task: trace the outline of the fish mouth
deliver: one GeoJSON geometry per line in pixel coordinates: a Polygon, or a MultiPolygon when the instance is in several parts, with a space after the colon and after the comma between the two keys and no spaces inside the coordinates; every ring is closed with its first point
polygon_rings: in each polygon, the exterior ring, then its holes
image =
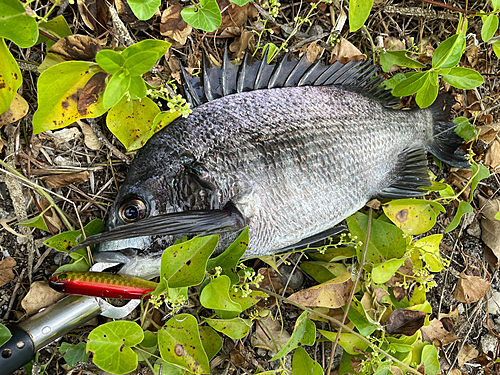
{"type": "Polygon", "coordinates": [[[144,279],[151,279],[160,275],[161,253],[151,254],[141,254],[141,249],[128,248],[112,251],[98,251],[93,253],[94,260],[99,263],[118,263],[117,268],[118,268],[117,273],[119,274],[137,277],[144,279]]]}

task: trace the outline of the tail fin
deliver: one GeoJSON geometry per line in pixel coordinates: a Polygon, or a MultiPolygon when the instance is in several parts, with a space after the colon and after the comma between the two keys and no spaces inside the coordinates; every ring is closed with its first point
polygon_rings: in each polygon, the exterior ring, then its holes
{"type": "Polygon", "coordinates": [[[442,161],[454,167],[465,169],[470,168],[470,165],[465,158],[465,154],[459,150],[459,146],[465,141],[461,137],[457,135],[455,131],[456,124],[449,121],[451,107],[455,101],[449,93],[444,93],[439,95],[434,104],[429,109],[432,113],[434,130],[432,139],[427,147],[427,151],[435,156],[442,161]]]}

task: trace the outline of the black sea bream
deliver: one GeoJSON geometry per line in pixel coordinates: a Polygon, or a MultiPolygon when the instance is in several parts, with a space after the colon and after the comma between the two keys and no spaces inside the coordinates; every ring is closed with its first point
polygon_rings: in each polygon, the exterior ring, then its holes
{"type": "Polygon", "coordinates": [[[193,105],[193,112],[186,118],[179,118],[152,137],[136,156],[111,210],[107,232],[90,238],[81,245],[101,243],[94,254],[96,260],[124,262],[121,273],[150,278],[158,273],[160,252],[173,243],[175,236],[222,232],[222,242],[228,244],[245,226],[249,226],[249,243],[245,257],[261,256],[317,241],[337,232],[335,226],[361,208],[373,197],[401,198],[421,196],[425,192],[418,187],[429,185],[426,150],[452,166],[469,167],[458,147],[463,142],[453,131],[454,123],[448,122],[447,99],[441,95],[431,108],[406,111],[392,109],[399,101],[379,86],[383,78],[372,78],[376,69],[371,63],[335,64],[331,66],[311,65],[304,59],[297,63],[286,58],[276,65],[246,61],[239,67],[233,66],[225,55],[223,68],[204,66],[202,77],[189,79],[184,71],[184,88],[188,99],[193,105]]]}

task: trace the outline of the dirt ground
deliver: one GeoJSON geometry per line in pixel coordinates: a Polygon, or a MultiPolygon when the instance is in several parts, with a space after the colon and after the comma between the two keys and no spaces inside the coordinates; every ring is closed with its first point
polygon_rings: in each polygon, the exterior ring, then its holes
{"type": "MultiPolygon", "coordinates": [[[[52,134],[32,135],[31,119],[37,107],[36,84],[38,73],[24,69],[22,94],[31,106],[28,115],[18,122],[1,127],[0,134],[2,143],[0,157],[31,181],[43,186],[61,174],[79,172],[88,173],[84,182],[71,181],[67,186],[48,189],[54,193],[53,198],[73,224],[86,223],[95,218],[107,219],[108,211],[127,172],[129,163],[118,157],[126,151],[104,126],[104,116],[96,121],[110,145],[94,149],[89,148],[82,128],[77,125],[70,127],[71,132],[62,137],[52,134]]],[[[500,372],[490,361],[500,356],[500,311],[489,315],[487,297],[470,304],[459,303],[453,296],[461,272],[467,267],[476,267],[479,273],[491,281],[491,292],[500,290],[498,271],[494,256],[481,239],[481,207],[478,196],[489,199],[499,198],[500,180],[491,165],[492,176],[481,182],[472,203],[475,211],[466,217],[454,231],[444,235],[440,255],[450,263],[445,271],[434,275],[437,286],[427,294],[435,316],[457,309],[458,317],[451,331],[463,339],[443,347],[440,351],[441,373],[457,375],[452,369],[457,367],[456,358],[464,343],[476,349],[484,356],[468,362],[459,369],[462,373],[474,375],[500,372]]],[[[2,323],[17,322],[27,317],[21,303],[33,282],[46,280],[67,258],[42,244],[52,233],[16,226],[17,222],[38,214],[46,202],[10,174],[0,172],[0,247],[2,258],[13,257],[16,261],[15,278],[0,289],[0,318],[2,323]]],[[[376,47],[389,43],[403,43],[407,46],[415,45],[423,61],[437,45],[456,31],[459,9],[483,10],[486,2],[466,1],[448,2],[448,8],[427,2],[410,0],[406,1],[376,1],[365,27],[376,47]]],[[[187,42],[170,39],[174,43],[172,49],[157,67],[161,76],[179,78],[179,60],[192,71],[198,67],[202,50],[219,60],[226,43],[230,46],[231,59],[238,58],[247,47],[254,50],[264,26],[265,14],[248,5],[244,13],[234,10],[223,12],[223,30],[215,34],[193,31],[186,35],[187,42]]],[[[470,117],[480,110],[483,114],[475,125],[484,126],[498,124],[499,62],[489,46],[475,39],[480,35],[482,22],[477,16],[469,21],[467,49],[460,66],[473,68],[482,74],[487,83],[469,93],[445,85],[440,89],[452,92],[459,101],[454,115],[470,117]]],[[[347,25],[338,23],[345,2],[334,1],[331,5],[322,3],[310,18],[289,41],[289,49],[295,59],[305,52],[328,63],[334,47],[327,42],[333,29],[370,58],[373,54],[371,43],[364,30],[349,34],[347,25]]],[[[252,374],[259,367],[264,370],[273,370],[268,350],[255,348],[245,339],[238,343],[227,340],[212,369],[213,374],[252,374]]],[[[275,21],[268,21],[265,26],[274,32],[263,32],[259,47],[271,42],[279,46],[288,38],[297,14],[304,18],[311,6],[306,1],[283,1],[275,21]]],[[[92,31],[82,19],[78,7],[63,1],[60,10],[76,33],[97,37],[103,44],[110,46],[112,35],[119,33],[110,21],[92,31]]],[[[120,13],[132,39],[161,38],[160,29],[169,27],[182,33],[179,26],[162,26],[161,17],[157,15],[147,22],[134,20],[129,11],[120,13]]],[[[65,374],[64,361],[57,348],[58,343],[53,343],[40,351],[39,363],[50,362],[45,374],[65,374]]],[[[294,291],[314,285],[314,281],[293,264],[300,258],[296,254],[291,258],[293,271],[285,270],[283,283],[294,282],[294,291]]],[[[23,61],[40,64],[46,52],[45,45],[25,50],[12,49],[15,57],[23,61]]],[[[310,355],[326,369],[330,360],[331,343],[321,342],[310,350],[310,355]]],[[[282,305],[285,330],[291,333],[300,310],[282,305]]],[[[442,233],[457,209],[450,203],[446,213],[439,216],[434,232],[442,233]]],[[[68,342],[82,342],[92,327],[76,330],[63,339],[68,342]]],[[[474,147],[478,161],[483,161],[491,144],[480,141],[474,147]]],[[[70,374],[99,374],[104,373],[91,365],[80,365],[70,374]]],[[[450,183],[450,168],[439,169],[429,157],[433,173],[450,183]]],[[[66,229],[60,221],[55,220],[51,229],[55,232],[66,229]]],[[[220,8],[229,7],[228,0],[221,0],[220,8]]],[[[404,100],[406,106],[415,106],[414,100],[404,100]]],[[[162,11],[174,3],[162,3],[162,11]]],[[[149,370],[145,368],[136,371],[145,375],[149,370]]],[[[33,374],[41,373],[35,366],[33,374]]]]}

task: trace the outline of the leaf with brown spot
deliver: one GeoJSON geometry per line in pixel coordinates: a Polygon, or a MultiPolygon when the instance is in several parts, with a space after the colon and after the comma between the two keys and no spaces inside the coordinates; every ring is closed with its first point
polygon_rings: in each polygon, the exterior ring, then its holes
{"type": "Polygon", "coordinates": [[[478,301],[483,298],[491,287],[491,283],[479,276],[471,276],[467,275],[464,271],[462,271],[456,287],[454,296],[456,300],[460,302],[469,304],[478,301]]]}
{"type": "Polygon", "coordinates": [[[88,171],[84,171],[76,173],[70,173],[56,174],[42,177],[41,179],[46,183],[48,187],[53,188],[63,187],[75,183],[82,183],[88,181],[90,177],[88,171]]]}
{"type": "Polygon", "coordinates": [[[0,287],[2,287],[7,284],[12,280],[13,280],[15,276],[13,270],[13,269],[17,264],[16,260],[12,257],[8,257],[0,261],[0,287]]]}
{"type": "Polygon", "coordinates": [[[161,35],[165,36],[172,39],[177,42],[181,45],[185,44],[188,36],[192,31],[192,27],[184,21],[184,20],[181,16],[181,11],[183,8],[178,4],[173,4],[166,9],[162,14],[160,27],[160,31],[161,35]]]}
{"type": "Polygon", "coordinates": [[[21,306],[25,309],[28,315],[38,312],[40,309],[45,308],[52,305],[65,296],[63,293],[59,293],[54,290],[49,286],[48,281],[37,281],[32,284],[28,293],[21,302],[21,306]]]}
{"type": "Polygon", "coordinates": [[[313,307],[321,307],[336,308],[344,306],[349,299],[353,284],[350,273],[348,272],[330,281],[321,284],[298,292],[291,295],[289,299],[304,306],[313,307]]]}
{"type": "Polygon", "coordinates": [[[428,314],[422,311],[405,309],[396,309],[389,317],[386,324],[386,329],[389,334],[402,334],[407,336],[411,336],[417,332],[423,325],[428,314]]]}
{"type": "Polygon", "coordinates": [[[29,108],[28,104],[24,98],[16,92],[13,100],[8,110],[0,115],[0,129],[4,125],[15,122],[24,117],[27,113],[29,108]]]}
{"type": "Polygon", "coordinates": [[[104,72],[98,72],[89,80],[83,88],[79,98],[77,108],[80,115],[84,116],[87,112],[88,107],[93,104],[98,102],[99,96],[104,90],[105,86],[105,81],[108,74],[104,72]]]}
{"type": "Polygon", "coordinates": [[[430,326],[422,327],[421,330],[422,331],[424,340],[432,343],[437,340],[444,346],[456,341],[462,339],[454,334],[449,332],[443,327],[442,322],[437,319],[430,320],[430,326]]]}

